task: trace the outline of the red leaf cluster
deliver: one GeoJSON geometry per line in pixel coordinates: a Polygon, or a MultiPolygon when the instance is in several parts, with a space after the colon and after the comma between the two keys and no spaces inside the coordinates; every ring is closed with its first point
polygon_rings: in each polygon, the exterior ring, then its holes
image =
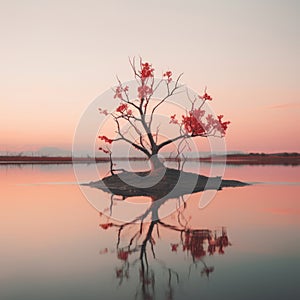
{"type": "Polygon", "coordinates": [[[120,86],[118,86],[115,91],[114,99],[117,98],[122,99],[123,98],[122,93],[122,87],[120,86]]]}
{"type": "Polygon", "coordinates": [[[107,154],[111,153],[110,152],[110,151],[101,147],[99,147],[99,150],[107,154]]]}
{"type": "Polygon", "coordinates": [[[208,251],[209,255],[213,255],[216,251],[217,249],[219,254],[223,254],[225,253],[224,248],[229,246],[230,245],[231,245],[228,239],[228,238],[227,234],[223,233],[222,236],[219,237],[215,239],[211,239],[209,240],[208,251]]]}
{"type": "Polygon", "coordinates": [[[172,80],[172,72],[170,71],[166,71],[163,75],[163,77],[167,77],[167,80],[169,84],[172,80]]]}
{"type": "Polygon", "coordinates": [[[212,101],[212,97],[205,92],[205,93],[202,97],[203,100],[207,100],[212,101]]]}
{"type": "Polygon", "coordinates": [[[205,125],[201,122],[200,118],[196,118],[197,114],[195,116],[194,111],[190,111],[189,114],[189,116],[182,116],[182,123],[186,132],[189,133],[190,133],[194,136],[196,136],[201,135],[205,133],[205,125]]]}
{"type": "Polygon", "coordinates": [[[230,124],[230,121],[222,122],[222,118],[224,117],[223,115],[219,115],[218,118],[219,125],[218,129],[221,133],[223,135],[225,134],[229,124],[230,124]]]}
{"type": "Polygon", "coordinates": [[[210,114],[206,117],[207,124],[206,125],[206,129],[209,130],[216,130],[221,133],[221,134],[223,137],[226,133],[227,128],[230,123],[230,121],[222,122],[223,115],[221,115],[217,116],[217,119],[213,119],[215,118],[210,114]]]}
{"type": "Polygon", "coordinates": [[[140,70],[141,79],[144,80],[150,77],[153,77],[154,68],[152,68],[152,65],[146,62],[147,63],[142,63],[141,66],[141,72],[140,70]]]}
{"type": "Polygon", "coordinates": [[[122,113],[127,110],[128,106],[127,104],[123,103],[121,104],[120,104],[116,110],[117,112],[122,113]]]}
{"type": "Polygon", "coordinates": [[[170,119],[169,124],[179,124],[178,120],[176,118],[176,114],[175,114],[171,116],[170,119]]]}
{"type": "Polygon", "coordinates": [[[98,108],[100,114],[102,114],[106,116],[109,114],[107,110],[106,109],[104,110],[100,108],[98,108]]]}
{"type": "Polygon", "coordinates": [[[173,252],[177,252],[177,251],[179,244],[171,244],[171,251],[173,252]]]}
{"type": "Polygon", "coordinates": [[[117,107],[116,112],[117,112],[123,115],[131,116],[132,114],[132,110],[128,109],[128,104],[124,103],[122,103],[117,107]]]}
{"type": "Polygon", "coordinates": [[[115,92],[114,99],[118,98],[122,100],[123,100],[123,92],[126,92],[124,93],[128,92],[129,88],[130,87],[126,86],[123,88],[121,84],[120,85],[116,87],[115,92]]]}
{"type": "Polygon", "coordinates": [[[143,86],[138,87],[138,96],[140,99],[145,98],[153,93],[153,92],[152,88],[146,85],[141,85],[143,86]]]}
{"type": "Polygon", "coordinates": [[[117,269],[116,270],[116,277],[118,278],[122,278],[123,276],[123,268],[119,268],[117,269]]]}
{"type": "Polygon", "coordinates": [[[222,235],[218,237],[216,236],[213,238],[211,235],[204,232],[190,231],[189,232],[185,232],[185,236],[183,244],[183,250],[191,253],[193,259],[200,259],[207,254],[206,253],[207,251],[209,255],[214,255],[217,250],[219,254],[224,254],[224,248],[228,247],[230,244],[228,237],[225,231],[222,231],[222,235]],[[208,242],[207,249],[203,248],[207,240],[208,242]]]}
{"type": "Polygon", "coordinates": [[[111,223],[106,223],[98,225],[103,229],[106,230],[111,227],[112,227],[113,224],[111,223]]]}
{"type": "Polygon", "coordinates": [[[119,250],[117,255],[118,259],[125,261],[127,261],[129,253],[129,251],[119,250]]]}
{"type": "Polygon", "coordinates": [[[176,118],[176,114],[172,115],[169,122],[171,124],[177,124],[183,127],[186,133],[192,136],[200,136],[206,134],[212,133],[215,131],[219,132],[223,136],[225,135],[230,121],[222,122],[223,115],[219,115],[216,120],[212,114],[208,114],[204,120],[203,118],[205,115],[205,111],[200,108],[196,108],[191,110],[187,116],[182,115],[182,120],[180,124],[176,118]]]}
{"type": "Polygon", "coordinates": [[[99,136],[99,139],[102,140],[107,143],[111,144],[113,141],[114,140],[107,138],[109,137],[103,136],[99,136]]]}
{"type": "Polygon", "coordinates": [[[194,259],[199,259],[204,256],[206,255],[206,251],[204,249],[204,242],[207,237],[206,236],[196,232],[186,232],[185,234],[185,238],[183,246],[183,251],[190,251],[191,254],[194,259]]]}

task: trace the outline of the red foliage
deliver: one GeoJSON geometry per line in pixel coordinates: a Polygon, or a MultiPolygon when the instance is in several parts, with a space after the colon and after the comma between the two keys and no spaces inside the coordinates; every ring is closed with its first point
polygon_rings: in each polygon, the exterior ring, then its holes
{"type": "Polygon", "coordinates": [[[123,269],[122,268],[118,268],[117,270],[116,268],[116,277],[118,278],[122,278],[123,276],[123,269]]]}
{"type": "Polygon", "coordinates": [[[190,115],[192,115],[198,120],[200,120],[205,114],[205,110],[201,110],[201,108],[195,109],[197,108],[193,109],[194,110],[190,111],[190,115]]]}
{"type": "Polygon", "coordinates": [[[143,86],[138,87],[138,96],[140,99],[145,98],[148,96],[150,96],[153,92],[152,88],[150,88],[150,87],[146,85],[141,85],[143,86]]]}
{"type": "Polygon", "coordinates": [[[128,109],[128,104],[124,103],[122,104],[120,104],[118,108],[116,110],[117,112],[122,113],[128,109]]]}
{"type": "Polygon", "coordinates": [[[183,246],[183,251],[185,251],[190,252],[194,260],[195,259],[199,259],[204,256],[206,255],[206,251],[204,249],[204,242],[207,238],[207,236],[200,233],[194,232],[186,232],[185,234],[185,238],[183,246]]]}
{"type": "Polygon", "coordinates": [[[171,76],[172,78],[172,72],[170,71],[166,71],[163,75],[163,77],[167,77],[168,84],[169,83],[173,80],[172,79],[171,76]]]}
{"type": "Polygon", "coordinates": [[[101,147],[99,147],[99,150],[105,153],[105,154],[109,154],[110,152],[110,151],[101,147]]]}
{"type": "Polygon", "coordinates": [[[221,133],[223,135],[225,134],[229,124],[230,124],[230,121],[222,122],[222,118],[224,117],[223,115],[219,115],[218,117],[219,125],[218,129],[221,133]]]}
{"type": "Polygon", "coordinates": [[[114,99],[115,98],[123,99],[122,92],[123,91],[121,86],[118,86],[115,91],[114,99]]]}
{"type": "Polygon", "coordinates": [[[216,245],[215,240],[211,239],[210,241],[209,239],[209,244],[207,250],[209,254],[209,255],[213,255],[215,253],[216,249],[216,245]]]}
{"type": "Polygon", "coordinates": [[[151,77],[153,77],[154,68],[152,68],[152,65],[146,62],[147,63],[142,63],[141,66],[141,70],[140,72],[141,78],[143,81],[148,78],[151,77]]]}
{"type": "Polygon", "coordinates": [[[111,227],[112,227],[113,224],[111,223],[104,223],[106,224],[101,224],[99,225],[102,229],[106,230],[111,227]]]}
{"type": "Polygon", "coordinates": [[[121,84],[120,85],[116,87],[115,92],[114,99],[118,98],[119,99],[123,100],[123,92],[126,92],[124,93],[128,92],[129,88],[130,87],[126,86],[123,88],[121,84]]]}
{"type": "Polygon", "coordinates": [[[176,114],[175,114],[171,116],[170,119],[169,124],[179,124],[178,120],[176,118],[176,114]]]}
{"type": "Polygon", "coordinates": [[[103,136],[99,136],[99,139],[102,140],[107,143],[111,144],[113,141],[114,140],[107,138],[109,137],[103,136]]]}
{"type": "Polygon", "coordinates": [[[117,112],[123,115],[128,117],[132,115],[132,110],[128,109],[128,104],[124,103],[122,103],[117,107],[116,112],[117,112]]]}
{"type": "Polygon", "coordinates": [[[198,96],[199,98],[205,101],[210,100],[208,101],[212,101],[212,97],[209,95],[208,95],[206,91],[207,90],[206,87],[203,95],[204,96],[198,96]]]}
{"type": "Polygon", "coordinates": [[[205,93],[202,97],[203,100],[207,100],[212,101],[212,97],[205,92],[205,93]]]}
{"type": "Polygon", "coordinates": [[[182,115],[182,120],[180,124],[176,118],[176,114],[172,115],[169,122],[171,124],[178,124],[182,126],[187,134],[189,134],[192,136],[200,136],[206,134],[212,133],[214,131],[220,132],[222,136],[224,136],[227,128],[230,123],[229,121],[223,122],[222,121],[223,116],[221,115],[215,119],[212,114],[208,114],[204,120],[202,119],[205,115],[205,111],[200,108],[196,108],[191,110],[187,116],[182,115]]]}
{"type": "Polygon", "coordinates": [[[218,252],[220,255],[223,255],[225,252],[222,245],[221,247],[220,245],[218,252]]]}
{"type": "Polygon", "coordinates": [[[100,108],[98,108],[98,109],[100,113],[100,114],[104,114],[106,116],[109,114],[107,110],[105,110],[107,109],[103,110],[100,108]]]}
{"type": "Polygon", "coordinates": [[[189,114],[189,116],[182,116],[182,124],[184,125],[184,129],[185,129],[187,133],[191,133],[194,137],[195,136],[201,135],[205,133],[204,125],[199,119],[194,116],[192,110],[189,114]]]}
{"type": "Polygon", "coordinates": [[[119,250],[118,253],[117,258],[118,256],[118,259],[125,261],[127,261],[129,253],[129,251],[119,250]]]}
{"type": "Polygon", "coordinates": [[[173,252],[177,252],[177,251],[179,244],[171,244],[171,251],[173,252]]]}

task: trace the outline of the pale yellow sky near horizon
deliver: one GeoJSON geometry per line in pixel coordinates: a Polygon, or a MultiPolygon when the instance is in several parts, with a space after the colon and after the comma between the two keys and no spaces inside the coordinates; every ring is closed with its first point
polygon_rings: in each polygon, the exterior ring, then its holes
{"type": "Polygon", "coordinates": [[[12,151],[33,150],[46,146],[70,149],[75,128],[86,106],[96,97],[116,83],[115,74],[125,81],[132,79],[127,57],[140,56],[153,63],[158,75],[169,68],[176,74],[184,72],[183,82],[201,93],[206,85],[214,99],[211,105],[217,113],[232,121],[226,139],[228,150],[269,152],[286,151],[300,151],[300,127],[298,123],[300,114],[299,61],[300,45],[300,1],[279,1],[232,1],[187,1],[141,1],[136,0],[120,1],[47,1],[27,0],[23,1],[0,1],[0,30],[1,34],[0,75],[0,151],[12,151]]]}

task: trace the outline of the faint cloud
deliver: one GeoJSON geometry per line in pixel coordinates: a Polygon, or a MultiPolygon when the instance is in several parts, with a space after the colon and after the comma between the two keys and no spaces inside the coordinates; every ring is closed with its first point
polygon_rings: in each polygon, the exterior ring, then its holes
{"type": "Polygon", "coordinates": [[[290,103],[285,103],[269,106],[266,108],[273,109],[284,109],[295,108],[300,107],[300,103],[296,102],[288,102],[290,103]]]}
{"type": "Polygon", "coordinates": [[[268,213],[275,215],[280,215],[284,216],[282,215],[291,216],[300,215],[300,210],[298,209],[294,210],[296,209],[288,209],[276,208],[272,208],[270,209],[264,210],[268,213]]]}

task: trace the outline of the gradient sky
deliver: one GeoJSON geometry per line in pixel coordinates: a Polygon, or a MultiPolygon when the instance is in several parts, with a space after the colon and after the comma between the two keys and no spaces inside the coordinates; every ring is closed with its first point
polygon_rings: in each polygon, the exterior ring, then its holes
{"type": "Polygon", "coordinates": [[[222,113],[232,122],[226,139],[228,150],[276,152],[281,151],[300,151],[300,128],[298,124],[300,113],[299,65],[300,41],[300,2],[296,0],[213,1],[196,0],[148,1],[138,0],[116,1],[18,0],[0,1],[0,31],[1,35],[0,70],[0,150],[9,151],[35,150],[48,145],[71,150],[74,131],[84,109],[93,99],[116,83],[115,78],[116,73],[123,80],[132,79],[127,57],[140,55],[146,60],[151,61],[159,74],[170,67],[176,73],[184,72],[183,82],[201,93],[206,85],[214,99],[212,106],[217,113],[222,113]]]}

